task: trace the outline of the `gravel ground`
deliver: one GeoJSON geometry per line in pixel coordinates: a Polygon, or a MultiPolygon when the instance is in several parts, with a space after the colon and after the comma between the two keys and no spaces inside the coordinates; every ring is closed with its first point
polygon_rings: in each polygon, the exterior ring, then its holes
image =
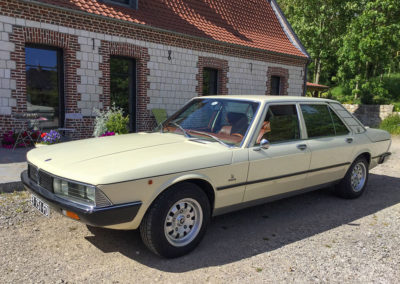
{"type": "Polygon", "coordinates": [[[314,192],[214,218],[204,239],[198,248],[192,253],[179,259],[167,260],[156,257],[145,248],[137,231],[125,232],[91,228],[55,214],[48,218],[42,216],[30,206],[28,192],[0,195],[0,283],[78,283],[87,282],[124,283],[147,282],[190,283],[207,282],[211,283],[234,282],[285,282],[308,283],[312,282],[369,283],[399,283],[400,276],[400,138],[395,138],[392,148],[393,155],[390,161],[371,171],[368,189],[362,197],[356,200],[343,200],[332,195],[329,189],[314,192]]]}

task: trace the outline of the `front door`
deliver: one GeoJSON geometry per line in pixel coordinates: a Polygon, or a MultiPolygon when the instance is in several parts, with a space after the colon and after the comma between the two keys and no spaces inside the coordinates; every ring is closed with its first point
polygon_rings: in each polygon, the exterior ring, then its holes
{"type": "Polygon", "coordinates": [[[304,188],[305,180],[310,163],[311,156],[310,151],[302,140],[298,112],[295,104],[275,104],[269,106],[265,116],[264,122],[259,132],[254,147],[249,148],[249,158],[250,162],[248,178],[244,201],[249,201],[268,197],[304,188]],[[259,146],[261,139],[267,139],[270,143],[270,147],[262,150],[259,146]]]}
{"type": "Polygon", "coordinates": [[[123,109],[124,115],[129,116],[129,128],[130,132],[135,132],[136,130],[136,63],[135,59],[130,58],[118,57],[111,57],[110,62],[110,88],[111,104],[123,109]]]}

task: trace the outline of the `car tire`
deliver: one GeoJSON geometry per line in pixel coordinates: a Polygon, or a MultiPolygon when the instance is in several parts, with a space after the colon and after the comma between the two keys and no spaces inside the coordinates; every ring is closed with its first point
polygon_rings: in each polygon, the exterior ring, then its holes
{"type": "Polygon", "coordinates": [[[166,258],[173,258],[185,255],[190,252],[199,244],[205,233],[211,217],[211,211],[210,202],[204,191],[197,185],[187,182],[183,182],[172,187],[163,193],[155,200],[146,213],[140,226],[141,237],[144,243],[150,250],[156,254],[166,258]]]}
{"type": "Polygon", "coordinates": [[[347,199],[352,199],[357,198],[361,196],[365,190],[367,186],[369,174],[369,164],[366,158],[362,157],[358,157],[352,164],[348,170],[345,176],[337,186],[336,184],[335,190],[336,194],[341,197],[347,199]]]}

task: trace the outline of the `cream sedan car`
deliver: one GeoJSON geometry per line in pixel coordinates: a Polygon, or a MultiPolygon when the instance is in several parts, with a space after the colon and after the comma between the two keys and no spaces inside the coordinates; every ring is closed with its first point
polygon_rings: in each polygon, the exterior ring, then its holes
{"type": "Polygon", "coordinates": [[[391,136],[385,131],[366,128],[339,103],[331,100],[296,97],[247,96],[217,96],[194,98],[151,133],[141,133],[83,140],[34,149],[27,154],[29,168],[22,175],[23,184],[32,192],[32,204],[47,216],[52,211],[93,226],[124,230],[140,228],[142,239],[151,251],[165,257],[175,257],[183,255],[194,249],[203,237],[212,216],[217,215],[335,184],[337,195],[346,198],[358,198],[366,189],[369,170],[388,159],[391,136]]]}

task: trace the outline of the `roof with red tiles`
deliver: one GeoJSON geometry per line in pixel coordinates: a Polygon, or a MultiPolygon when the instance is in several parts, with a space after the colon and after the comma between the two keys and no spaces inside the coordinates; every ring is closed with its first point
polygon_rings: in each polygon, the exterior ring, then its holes
{"type": "Polygon", "coordinates": [[[138,10],[97,0],[36,0],[38,1],[80,11],[153,27],[203,38],[249,47],[306,58],[308,55],[292,42],[287,35],[288,29],[282,26],[276,10],[268,0],[139,0],[138,10]]]}

